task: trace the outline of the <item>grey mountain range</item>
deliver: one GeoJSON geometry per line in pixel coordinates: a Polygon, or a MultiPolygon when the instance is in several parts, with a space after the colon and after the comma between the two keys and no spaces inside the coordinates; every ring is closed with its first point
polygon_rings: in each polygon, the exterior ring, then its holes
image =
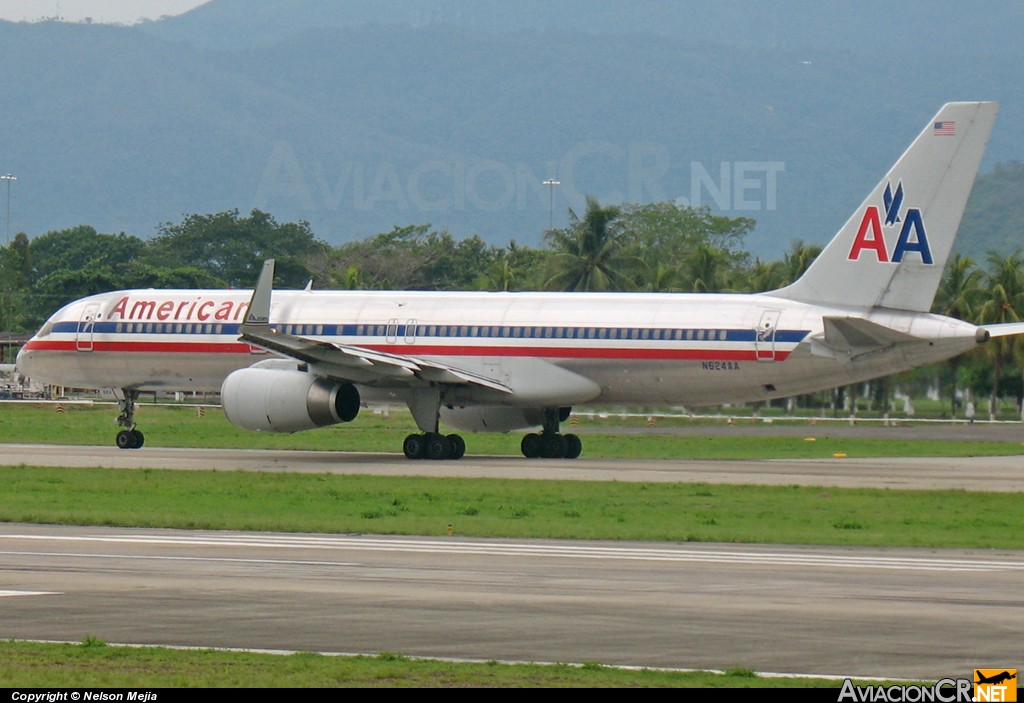
{"type": "Polygon", "coordinates": [[[11,228],[33,235],[79,224],[146,237],[186,213],[261,208],[283,221],[308,220],[319,238],[336,244],[403,225],[428,222],[457,236],[479,234],[491,242],[537,243],[550,222],[561,227],[589,194],[607,202],[673,200],[759,221],[747,244],[755,254],[776,259],[793,239],[824,243],[945,100],[997,99],[1003,105],[982,171],[999,162],[1024,159],[1024,94],[1019,77],[1024,71],[1024,5],[1017,3],[890,2],[812,3],[535,0],[501,4],[466,0],[278,0],[216,0],[178,17],[127,27],[60,23],[0,23],[0,172],[13,172],[11,228]]]}

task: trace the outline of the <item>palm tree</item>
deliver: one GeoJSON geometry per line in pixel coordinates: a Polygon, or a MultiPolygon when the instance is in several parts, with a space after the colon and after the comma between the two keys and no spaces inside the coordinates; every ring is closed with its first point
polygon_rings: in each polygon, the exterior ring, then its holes
{"type": "Polygon", "coordinates": [[[641,266],[639,259],[624,254],[624,237],[619,223],[620,209],[614,205],[602,206],[595,198],[587,197],[587,207],[582,219],[570,209],[572,223],[568,228],[548,231],[545,235],[545,241],[555,252],[549,259],[549,276],[544,288],[555,290],[582,291],[626,290],[635,288],[630,272],[641,266]]]}
{"type": "Polygon", "coordinates": [[[744,276],[745,283],[740,287],[746,292],[761,292],[773,290],[782,287],[787,282],[783,280],[784,274],[783,263],[778,261],[764,262],[758,258],[744,276]]]}
{"type": "Polygon", "coordinates": [[[800,238],[791,242],[790,249],[784,256],[782,265],[786,279],[782,285],[787,285],[798,280],[822,251],[822,247],[817,245],[810,245],[805,243],[800,238]]]}
{"type": "MultiPolygon", "coordinates": [[[[983,272],[975,267],[975,262],[968,256],[956,254],[949,261],[939,286],[933,306],[933,311],[942,315],[968,321],[975,319],[981,304],[983,272]]],[[[956,417],[956,393],[957,377],[962,359],[958,354],[946,362],[951,374],[951,417],[956,417]]]]}
{"type": "MultiPolygon", "coordinates": [[[[988,257],[989,269],[985,277],[987,292],[978,314],[979,323],[986,324],[1020,322],[1024,312],[1024,254],[1019,250],[1011,255],[1003,256],[995,252],[990,253],[988,257]]],[[[1017,338],[1013,336],[995,338],[987,345],[988,353],[993,357],[993,388],[990,403],[991,412],[995,412],[999,396],[999,385],[1001,374],[1006,364],[1013,361],[1017,338]]]]}
{"type": "Polygon", "coordinates": [[[728,289],[731,270],[731,260],[728,253],[704,242],[696,246],[691,255],[684,263],[681,268],[681,278],[687,282],[687,289],[691,292],[697,293],[720,292],[728,289]]]}

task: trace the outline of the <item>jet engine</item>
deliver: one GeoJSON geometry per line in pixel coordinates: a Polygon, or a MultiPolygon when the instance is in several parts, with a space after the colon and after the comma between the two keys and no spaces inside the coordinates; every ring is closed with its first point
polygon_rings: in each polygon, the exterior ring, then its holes
{"type": "Polygon", "coordinates": [[[224,381],[221,390],[222,404],[225,414],[234,425],[250,431],[283,432],[287,433],[351,421],[357,416],[360,406],[360,394],[354,385],[317,376],[313,374],[292,369],[250,367],[232,372],[224,381]]]}

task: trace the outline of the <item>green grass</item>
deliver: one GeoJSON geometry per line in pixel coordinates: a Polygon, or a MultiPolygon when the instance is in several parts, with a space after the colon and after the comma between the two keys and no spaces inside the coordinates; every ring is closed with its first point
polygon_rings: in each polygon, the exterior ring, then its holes
{"type": "MultiPolygon", "coordinates": [[[[1024,549],[1024,518],[1018,495],[999,493],[709,485],[321,475],[203,471],[122,470],[0,467],[0,521],[310,532],[445,535],[450,522],[456,535],[485,536],[1024,549]]],[[[809,679],[765,679],[738,665],[725,675],[621,670],[593,664],[578,667],[454,663],[414,660],[388,653],[373,657],[329,657],[311,654],[281,655],[109,647],[93,637],[78,646],[0,642],[0,687],[330,686],[373,687],[759,687],[838,686],[838,682],[809,679]]],[[[853,440],[829,437],[826,425],[807,429],[818,441],[778,437],[644,436],[601,431],[611,425],[643,425],[644,420],[581,420],[587,456],[708,459],[825,458],[839,451],[854,456],[1021,454],[1024,447],[1016,442],[853,440]]],[[[200,418],[195,408],[146,406],[138,418],[149,445],[354,450],[397,453],[403,436],[414,429],[406,412],[385,417],[366,412],[352,425],[293,435],[250,434],[229,426],[219,410],[210,409],[200,418]]],[[[113,408],[66,405],[62,414],[53,405],[0,404],[0,442],[110,445],[115,429],[113,408]]],[[[519,434],[467,436],[472,453],[518,456],[519,434]]]]}
{"type": "Polygon", "coordinates": [[[0,521],[46,523],[303,532],[444,535],[450,522],[458,536],[724,542],[1024,549],[1024,517],[1018,494],[953,491],[926,491],[661,483],[639,483],[411,477],[252,472],[87,469],[0,467],[0,521]]]}
{"type": "Polygon", "coordinates": [[[415,687],[419,688],[602,687],[628,688],[651,687],[752,688],[839,687],[841,682],[806,678],[760,678],[741,668],[725,675],[706,672],[683,673],[652,670],[627,670],[597,665],[512,665],[497,663],[457,663],[413,659],[385,652],[375,657],[326,656],[304,652],[290,655],[154,648],[113,647],[91,637],[81,644],[46,644],[22,642],[0,642],[0,687],[45,688],[67,688],[260,687],[415,687]]]}
{"type": "MultiPolygon", "coordinates": [[[[578,431],[584,438],[584,457],[652,459],[692,458],[699,459],[829,458],[838,452],[861,457],[898,456],[969,456],[1023,454],[1024,446],[1021,442],[986,442],[951,440],[881,439],[859,439],[830,436],[828,425],[808,426],[806,435],[816,437],[814,442],[805,442],[803,437],[769,437],[743,434],[706,436],[628,434],[607,431],[609,423],[644,426],[643,418],[582,419],[578,427],[564,426],[563,431],[578,431]]],[[[393,411],[387,417],[365,410],[354,423],[292,434],[250,433],[232,426],[217,408],[207,408],[201,417],[195,407],[167,406],[142,406],[136,417],[146,436],[146,446],[185,447],[334,450],[399,453],[406,434],[416,431],[408,411],[393,411]]],[[[69,444],[109,446],[114,442],[116,412],[111,405],[64,405],[61,413],[53,404],[0,404],[0,442],[69,444]]],[[[465,435],[470,455],[520,456],[519,444],[523,433],[498,434],[481,433],[465,435]]]]}

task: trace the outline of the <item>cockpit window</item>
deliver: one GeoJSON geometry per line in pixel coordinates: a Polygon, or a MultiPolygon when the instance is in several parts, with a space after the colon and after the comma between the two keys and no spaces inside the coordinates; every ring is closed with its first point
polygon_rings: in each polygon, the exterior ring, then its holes
{"type": "Polygon", "coordinates": [[[47,336],[51,331],[54,323],[52,318],[47,320],[37,333],[36,336],[38,338],[42,338],[47,336]]]}

